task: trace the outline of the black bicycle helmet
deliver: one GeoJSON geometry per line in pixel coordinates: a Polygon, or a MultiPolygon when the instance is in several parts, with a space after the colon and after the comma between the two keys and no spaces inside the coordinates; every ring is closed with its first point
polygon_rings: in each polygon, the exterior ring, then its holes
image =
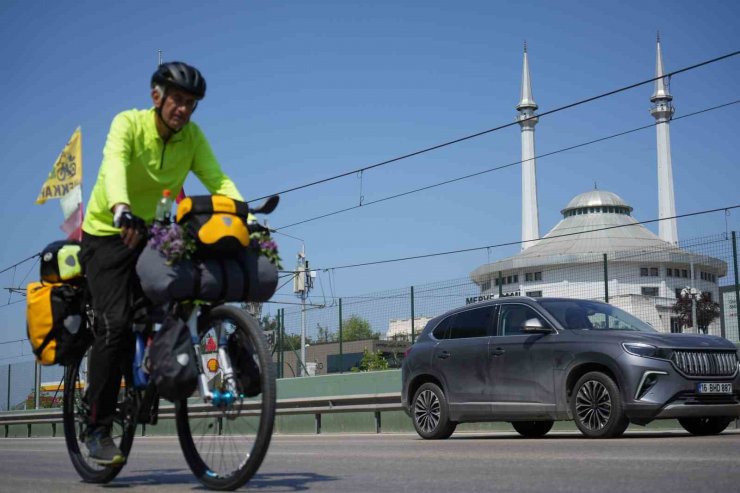
{"type": "Polygon", "coordinates": [[[206,82],[199,70],[183,62],[168,62],[160,65],[152,76],[151,83],[153,87],[156,84],[176,87],[194,95],[199,99],[203,99],[206,91],[206,82]]]}

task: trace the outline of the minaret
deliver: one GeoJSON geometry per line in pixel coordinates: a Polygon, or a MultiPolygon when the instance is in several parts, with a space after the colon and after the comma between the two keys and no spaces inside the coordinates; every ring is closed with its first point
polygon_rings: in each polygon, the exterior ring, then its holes
{"type": "Polygon", "coordinates": [[[522,250],[534,245],[533,240],[539,238],[539,231],[535,156],[534,137],[534,128],[539,119],[534,115],[538,107],[533,98],[530,81],[526,42],[525,41],[521,90],[521,99],[516,109],[519,113],[517,119],[521,127],[522,165],[522,250]]]}
{"type": "MultiPolygon", "coordinates": [[[[659,219],[676,217],[670,145],[670,135],[669,124],[674,112],[674,108],[671,102],[673,98],[669,91],[669,78],[660,78],[655,81],[655,90],[650,99],[653,105],[650,111],[656,121],[657,147],[659,219]]],[[[659,238],[667,242],[676,245],[678,241],[678,237],[676,219],[668,219],[659,221],[659,238]]],[[[656,64],[656,77],[662,77],[664,73],[663,68],[660,40],[658,33],[657,41],[656,64]]]]}

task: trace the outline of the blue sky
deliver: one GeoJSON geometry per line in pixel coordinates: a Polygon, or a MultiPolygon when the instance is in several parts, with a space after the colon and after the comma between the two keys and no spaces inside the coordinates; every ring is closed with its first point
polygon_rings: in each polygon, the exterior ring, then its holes
{"type": "MultiPolygon", "coordinates": [[[[149,107],[148,82],[161,48],[166,60],[180,59],[200,67],[208,81],[208,95],[193,118],[207,134],[220,161],[246,198],[254,198],[364,166],[513,121],[519,96],[523,41],[528,42],[534,98],[543,111],[654,76],[656,30],[660,30],[666,71],[675,70],[740,48],[740,4],[723,1],[632,2],[350,1],[272,2],[5,2],[0,3],[0,58],[4,61],[0,141],[3,157],[0,269],[12,265],[60,237],[61,210],[54,200],[40,207],[33,202],[59,151],[77,126],[82,126],[85,202],[97,175],[104,140],[112,117],[122,109],[149,107]]],[[[515,167],[284,230],[304,241],[311,265],[320,268],[516,241],[520,238],[520,168],[515,167]]],[[[285,195],[269,224],[278,227],[337,210],[398,193],[520,159],[519,129],[515,127],[363,173],[285,195]]],[[[597,186],[618,194],[634,207],[637,220],[657,218],[655,130],[650,130],[537,161],[541,234],[555,225],[565,204],[575,195],[597,186]]],[[[671,130],[676,207],[679,214],[737,204],[740,104],[673,124],[671,130]]],[[[536,151],[543,153],[654,122],[648,111],[652,85],[643,87],[541,119],[536,129],[536,151]]],[[[463,277],[489,258],[486,251],[334,272],[333,291],[341,296],[463,277]]],[[[678,115],[739,99],[740,56],[674,78],[671,87],[678,115]]],[[[680,239],[740,229],[740,210],[679,221],[680,239]]],[[[0,342],[25,337],[23,302],[1,308],[0,342]]],[[[22,344],[0,344],[0,364],[30,358],[22,344]]],[[[293,265],[302,241],[277,235],[286,267],[293,265]]],[[[2,288],[37,276],[29,262],[14,273],[0,274],[2,288]]],[[[505,257],[518,250],[514,247],[491,250],[490,259],[505,257]]],[[[186,190],[192,194],[205,191],[196,181],[187,181],[186,190]]]]}

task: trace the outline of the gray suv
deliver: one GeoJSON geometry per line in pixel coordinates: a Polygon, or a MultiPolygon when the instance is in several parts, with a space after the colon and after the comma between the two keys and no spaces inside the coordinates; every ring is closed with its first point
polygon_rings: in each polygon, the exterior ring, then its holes
{"type": "Polygon", "coordinates": [[[556,420],[573,420],[584,436],[596,438],[620,436],[630,423],[644,425],[656,419],[677,418],[685,429],[696,436],[721,433],[740,413],[740,377],[738,373],[738,350],[730,341],[717,336],[661,333],[619,308],[601,302],[573,299],[512,297],[466,306],[449,312],[430,320],[404,359],[402,369],[402,401],[419,435],[427,439],[448,439],[460,422],[510,421],[517,432],[526,437],[544,436],[556,420]]]}

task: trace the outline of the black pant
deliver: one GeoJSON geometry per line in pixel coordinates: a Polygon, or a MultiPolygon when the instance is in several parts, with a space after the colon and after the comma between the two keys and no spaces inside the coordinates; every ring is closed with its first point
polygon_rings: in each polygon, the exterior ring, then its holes
{"type": "Polygon", "coordinates": [[[84,233],[80,258],[91,294],[96,336],[92,348],[89,365],[89,384],[87,399],[91,407],[90,425],[95,426],[110,426],[113,422],[122,376],[131,382],[134,347],[134,336],[132,329],[134,300],[141,296],[141,287],[135,271],[136,262],[145,242],[134,249],[129,249],[118,236],[95,236],[84,233]]]}

